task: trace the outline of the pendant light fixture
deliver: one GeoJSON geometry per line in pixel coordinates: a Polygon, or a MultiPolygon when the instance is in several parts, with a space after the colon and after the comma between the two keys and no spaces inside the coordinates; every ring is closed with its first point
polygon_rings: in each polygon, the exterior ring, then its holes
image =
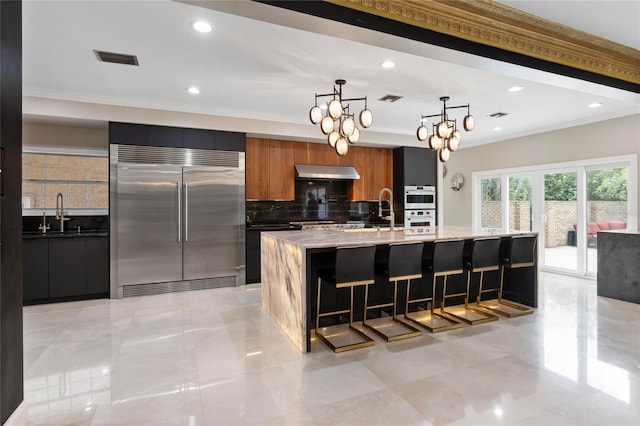
{"type": "Polygon", "coordinates": [[[428,146],[433,150],[437,151],[440,161],[445,162],[449,160],[451,152],[457,151],[461,142],[461,133],[457,128],[457,123],[456,119],[450,119],[447,112],[449,109],[467,108],[467,114],[463,120],[463,127],[465,131],[472,131],[474,127],[474,119],[470,112],[470,104],[457,106],[447,107],[446,102],[450,99],[447,95],[438,99],[443,102],[443,108],[440,114],[426,115],[421,115],[420,125],[417,130],[417,136],[418,140],[423,141],[428,140],[428,146]],[[440,122],[432,124],[432,132],[429,136],[428,128],[425,124],[428,118],[432,118],[437,116],[440,122]]]}
{"type": "Polygon", "coordinates": [[[316,125],[319,124],[322,132],[326,135],[328,143],[336,152],[340,156],[346,155],[350,144],[354,144],[358,142],[360,137],[360,132],[354,119],[354,115],[349,112],[350,105],[343,102],[364,101],[364,108],[359,115],[359,121],[362,128],[367,128],[371,126],[373,118],[372,113],[367,107],[367,97],[355,98],[342,98],[342,86],[346,84],[346,80],[337,79],[333,88],[333,93],[323,94],[315,94],[315,103],[309,113],[309,118],[312,124],[316,125]],[[318,98],[322,97],[333,97],[326,106],[326,116],[318,103],[318,98]]]}

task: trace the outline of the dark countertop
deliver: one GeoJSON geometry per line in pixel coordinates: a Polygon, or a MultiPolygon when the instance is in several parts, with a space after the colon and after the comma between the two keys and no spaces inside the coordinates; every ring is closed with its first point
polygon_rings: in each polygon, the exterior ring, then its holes
{"type": "Polygon", "coordinates": [[[48,232],[44,234],[40,232],[34,233],[23,233],[23,239],[32,239],[55,238],[67,238],[90,237],[109,237],[109,231],[97,231],[87,230],[80,233],[76,232],[67,232],[63,233],[57,232],[48,232]]]}

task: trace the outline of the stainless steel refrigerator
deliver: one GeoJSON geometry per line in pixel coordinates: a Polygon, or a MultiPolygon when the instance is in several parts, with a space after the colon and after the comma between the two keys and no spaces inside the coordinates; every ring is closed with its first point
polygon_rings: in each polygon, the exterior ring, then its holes
{"type": "Polygon", "coordinates": [[[111,297],[118,297],[186,290],[240,285],[245,283],[245,228],[244,153],[191,149],[111,145],[110,150],[111,290],[111,297]]]}

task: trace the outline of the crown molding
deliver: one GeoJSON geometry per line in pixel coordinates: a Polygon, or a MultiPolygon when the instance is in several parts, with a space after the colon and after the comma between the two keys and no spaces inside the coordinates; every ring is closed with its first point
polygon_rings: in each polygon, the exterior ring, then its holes
{"type": "Polygon", "coordinates": [[[576,29],[550,21],[491,0],[325,0],[330,3],[440,33],[546,61],[640,85],[640,51],[576,29]]]}

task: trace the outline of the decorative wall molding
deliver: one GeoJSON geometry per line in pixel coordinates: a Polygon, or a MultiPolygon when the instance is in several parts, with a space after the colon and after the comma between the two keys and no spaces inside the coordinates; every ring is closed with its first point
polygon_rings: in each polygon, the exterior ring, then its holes
{"type": "Polygon", "coordinates": [[[640,51],[576,29],[550,21],[491,0],[326,0],[329,2],[341,6],[485,45],[586,71],[640,85],[640,51]]]}

